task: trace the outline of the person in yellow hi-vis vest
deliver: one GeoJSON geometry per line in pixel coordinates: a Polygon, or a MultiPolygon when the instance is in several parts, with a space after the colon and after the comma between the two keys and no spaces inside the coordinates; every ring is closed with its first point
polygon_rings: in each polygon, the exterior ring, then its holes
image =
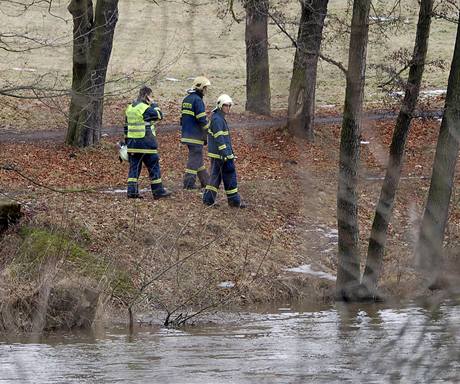
{"type": "Polygon", "coordinates": [[[147,167],[149,174],[153,196],[156,199],[167,197],[172,194],[163,187],[160,169],[158,147],[154,122],[162,119],[162,114],[158,104],[153,101],[152,96],[152,89],[144,85],[139,92],[138,98],[129,105],[125,112],[125,124],[124,131],[128,152],[129,167],[127,193],[128,198],[143,198],[139,193],[138,185],[138,181],[143,163],[147,167]]]}

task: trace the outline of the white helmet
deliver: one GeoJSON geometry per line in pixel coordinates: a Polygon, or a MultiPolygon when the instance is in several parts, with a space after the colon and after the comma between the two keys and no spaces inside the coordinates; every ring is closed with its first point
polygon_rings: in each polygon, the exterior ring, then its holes
{"type": "Polygon", "coordinates": [[[217,100],[217,108],[220,109],[221,109],[223,105],[233,105],[233,102],[230,96],[226,94],[223,94],[219,96],[217,100]]]}
{"type": "Polygon", "coordinates": [[[194,79],[192,88],[195,89],[202,91],[204,87],[210,86],[211,84],[211,83],[206,77],[202,76],[199,76],[194,79]]]}

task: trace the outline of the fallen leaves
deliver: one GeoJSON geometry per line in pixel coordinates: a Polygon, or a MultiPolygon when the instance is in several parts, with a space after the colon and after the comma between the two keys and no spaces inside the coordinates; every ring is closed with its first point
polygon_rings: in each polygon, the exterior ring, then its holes
{"type": "MultiPolygon", "coordinates": [[[[275,239],[266,260],[267,279],[272,279],[287,265],[299,265],[314,259],[334,271],[335,265],[334,251],[324,254],[315,249],[319,234],[309,229],[322,225],[333,228],[335,224],[335,201],[340,125],[318,125],[315,143],[289,136],[282,127],[268,128],[262,124],[269,118],[260,118],[261,127],[233,129],[230,123],[233,146],[238,157],[236,164],[241,195],[251,208],[237,212],[226,207],[224,192],[219,192],[220,208],[204,209],[199,192],[181,191],[182,177],[187,155],[186,147],[180,144],[180,132],[162,132],[160,124],[158,130],[162,177],[166,186],[175,192],[171,199],[155,201],[145,192],[146,199],[139,201],[126,200],[124,193],[83,193],[62,195],[42,188],[12,171],[0,169],[1,192],[21,198],[29,216],[43,222],[79,223],[91,236],[90,250],[96,253],[108,253],[135,270],[141,252],[147,252],[142,259],[157,266],[189,252],[214,236],[221,236],[213,246],[188,266],[191,278],[198,279],[210,271],[205,268],[219,269],[216,281],[234,280],[244,262],[245,252],[251,252],[253,271],[271,240],[275,239]]],[[[95,148],[76,149],[57,142],[3,143],[0,155],[0,165],[13,164],[31,179],[42,185],[63,189],[90,188],[100,191],[125,188],[128,169],[127,163],[119,163],[115,146],[117,138],[108,136],[95,148]]],[[[412,231],[411,211],[421,212],[430,179],[411,178],[402,181],[398,193],[388,246],[390,257],[402,258],[411,251],[407,239],[412,231]]],[[[416,119],[413,123],[408,139],[403,176],[429,176],[439,125],[438,121],[416,119]]],[[[361,174],[382,175],[394,124],[390,121],[374,121],[364,126],[363,139],[370,143],[362,146],[361,174]]],[[[365,248],[382,180],[377,180],[360,182],[360,214],[361,242],[365,248]]],[[[453,204],[449,242],[459,241],[460,206],[453,204]]],[[[150,188],[145,167],[141,173],[140,188],[150,188]]],[[[248,122],[253,117],[234,115],[232,122],[248,122]]],[[[172,102],[167,108],[171,119],[176,118],[172,102]]],[[[268,289],[260,289],[259,295],[270,294],[268,289]]],[[[166,286],[164,292],[174,292],[173,286],[166,286]]],[[[266,287],[273,286],[273,280],[267,280],[266,287]]],[[[113,113],[113,124],[120,123],[113,113]]],[[[122,115],[123,106],[115,106],[122,115]]],[[[400,265],[393,260],[389,264],[400,265]]]]}

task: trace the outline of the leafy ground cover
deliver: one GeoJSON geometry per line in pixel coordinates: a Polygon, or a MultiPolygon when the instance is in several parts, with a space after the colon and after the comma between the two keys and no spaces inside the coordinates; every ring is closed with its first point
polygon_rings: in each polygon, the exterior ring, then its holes
{"type": "MultiPolygon", "coordinates": [[[[199,191],[182,191],[181,182],[186,152],[180,144],[178,131],[158,131],[163,181],[174,193],[170,199],[155,201],[149,195],[147,175],[144,169],[140,187],[145,189],[143,200],[127,200],[124,191],[128,164],[118,162],[115,147],[118,136],[105,137],[98,147],[79,150],[55,141],[4,142],[0,154],[0,182],[2,194],[21,202],[25,216],[19,226],[43,227],[70,234],[77,241],[84,232],[84,249],[119,270],[127,271],[131,278],[130,287],[117,295],[117,302],[164,309],[171,313],[189,305],[198,308],[231,302],[240,304],[284,299],[331,300],[335,282],[306,273],[289,272],[285,269],[309,264],[312,270],[336,275],[336,182],[340,125],[318,125],[314,144],[289,136],[282,127],[268,127],[263,120],[250,127],[233,130],[233,142],[236,150],[240,192],[250,207],[244,211],[228,208],[221,192],[219,206],[213,209],[203,206],[199,191]]],[[[401,298],[420,294],[420,279],[414,267],[413,245],[427,192],[439,124],[437,120],[415,119],[410,133],[403,175],[393,217],[381,286],[386,293],[401,298]]],[[[360,237],[363,256],[379,192],[394,122],[390,120],[365,121],[362,137],[362,164],[360,172],[360,237]]],[[[460,210],[458,197],[454,192],[446,241],[447,255],[454,262],[458,256],[460,210]]],[[[13,229],[4,236],[1,255],[4,261],[16,253],[18,232],[13,229]]],[[[248,116],[234,115],[232,122],[249,121],[248,116]]],[[[68,271],[62,270],[58,278],[69,278],[68,271]]]]}
{"type": "MultiPolygon", "coordinates": [[[[86,260],[100,259],[96,281],[81,283],[102,286],[116,294],[119,303],[159,307],[170,312],[189,305],[199,308],[218,303],[243,303],[291,298],[331,300],[335,282],[311,274],[288,272],[287,268],[308,265],[314,270],[334,275],[336,267],[336,183],[340,126],[336,124],[317,125],[315,144],[289,137],[277,121],[284,120],[294,51],[290,41],[273,23],[269,24],[272,101],[273,117],[261,118],[243,112],[245,100],[245,68],[244,23],[235,23],[229,16],[220,18],[226,11],[209,6],[194,7],[192,3],[164,2],[160,8],[145,2],[120,1],[120,13],[106,87],[104,126],[113,128],[98,147],[81,150],[64,146],[61,140],[44,141],[45,132],[65,132],[69,99],[65,96],[31,100],[0,97],[0,131],[11,138],[0,143],[0,193],[21,202],[25,216],[17,228],[10,230],[2,239],[0,260],[3,282],[7,282],[8,263],[17,259],[24,244],[21,228],[29,228],[66,236],[62,241],[80,246],[89,256],[86,260]],[[232,123],[241,127],[232,133],[238,158],[239,189],[251,208],[240,211],[230,210],[223,200],[216,210],[203,207],[199,192],[185,192],[180,189],[185,152],[179,142],[177,129],[162,130],[162,126],[178,124],[178,106],[193,76],[206,74],[213,83],[206,101],[210,108],[220,92],[229,93],[235,101],[232,123]],[[114,146],[118,138],[112,133],[121,130],[126,103],[144,81],[153,87],[155,97],[165,114],[165,123],[158,126],[164,183],[174,191],[172,199],[155,201],[145,192],[146,200],[128,201],[120,190],[125,187],[127,164],[119,164],[114,146]],[[118,271],[127,271],[130,279],[123,279],[122,290],[111,285],[107,276],[119,275],[118,271]],[[136,36],[155,36],[158,44],[132,44],[136,36]],[[138,24],[138,14],[155,22],[138,24]],[[115,273],[100,274],[101,264],[115,273]],[[26,141],[19,134],[30,134],[26,141]]],[[[428,188],[439,121],[416,119],[410,133],[403,175],[392,221],[382,283],[384,291],[397,297],[412,296],[418,292],[420,279],[414,268],[413,244],[428,188]]],[[[29,32],[46,39],[52,46],[23,53],[8,52],[0,57],[0,77],[5,85],[27,84],[41,78],[40,85],[67,93],[71,77],[71,21],[65,4],[58,2],[49,14],[47,7],[32,8],[18,18],[11,12],[0,15],[3,24],[19,31],[27,23],[29,32]]],[[[389,94],[377,85],[386,79],[383,67],[394,67],[395,71],[404,64],[404,53],[412,50],[415,30],[417,2],[413,0],[401,8],[403,23],[391,31],[378,21],[371,25],[366,92],[367,110],[397,108],[395,100],[382,102],[389,94]]],[[[365,121],[362,137],[362,165],[360,173],[360,237],[363,256],[383,175],[394,121],[365,121]]],[[[425,72],[424,90],[445,90],[455,33],[454,24],[436,18],[433,23],[429,52],[430,63],[425,72]]],[[[318,70],[318,115],[337,117],[343,103],[345,78],[339,69],[321,61],[318,70]]],[[[339,39],[331,31],[337,24],[334,15],[345,14],[346,0],[330,1],[331,13],[327,23],[322,52],[345,64],[348,44],[346,33],[339,39]]],[[[455,187],[446,240],[447,257],[455,263],[458,256],[460,211],[458,194],[455,187]]],[[[58,280],[74,278],[74,270],[61,263],[55,276],[58,280]]],[[[296,19],[299,13],[299,2],[286,2],[287,18],[296,19]]],[[[421,97],[427,108],[442,108],[442,100],[421,97]]],[[[288,30],[296,37],[296,24],[287,22],[288,30]]],[[[144,170],[141,186],[148,188],[144,170]]],[[[237,16],[243,16],[243,9],[235,8],[237,16]]]]}

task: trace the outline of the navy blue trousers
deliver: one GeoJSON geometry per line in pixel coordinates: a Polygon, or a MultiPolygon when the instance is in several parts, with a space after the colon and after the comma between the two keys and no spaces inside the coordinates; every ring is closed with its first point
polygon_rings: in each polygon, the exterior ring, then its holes
{"type": "Polygon", "coordinates": [[[235,165],[233,160],[224,161],[216,159],[211,159],[211,171],[209,183],[206,187],[203,197],[203,202],[208,205],[214,205],[221,182],[224,184],[224,190],[227,196],[228,202],[231,205],[240,205],[240,197],[237,186],[237,177],[235,165]]]}
{"type": "Polygon", "coordinates": [[[204,164],[203,155],[203,145],[187,144],[189,153],[183,182],[184,188],[191,189],[195,187],[196,177],[198,176],[199,182],[200,180],[201,187],[205,187],[208,183],[209,177],[204,164]]]}
{"type": "Polygon", "coordinates": [[[139,193],[138,186],[138,182],[142,167],[142,163],[147,167],[151,184],[151,189],[153,194],[162,193],[164,190],[161,177],[159,158],[158,154],[129,153],[129,164],[128,183],[127,192],[128,196],[137,196],[139,193]]]}

